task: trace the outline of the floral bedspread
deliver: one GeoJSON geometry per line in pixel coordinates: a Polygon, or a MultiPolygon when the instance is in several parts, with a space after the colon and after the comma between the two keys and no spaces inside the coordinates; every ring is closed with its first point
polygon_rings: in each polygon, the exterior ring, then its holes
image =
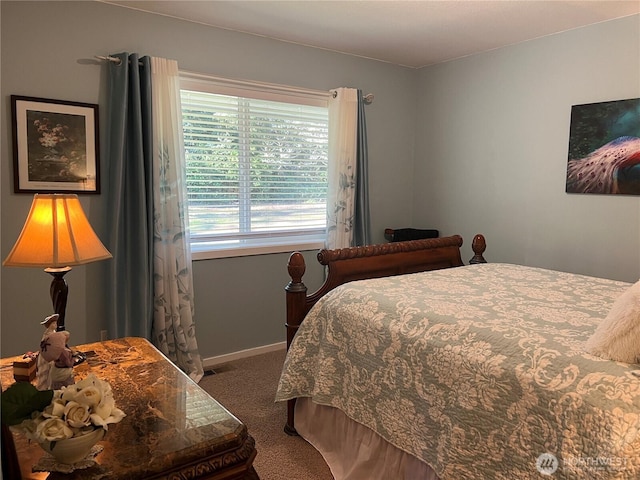
{"type": "Polygon", "coordinates": [[[339,408],[352,419],[372,429],[388,441],[429,464],[443,480],[480,479],[538,479],[547,476],[557,479],[640,479],[640,378],[633,374],[640,366],[603,360],[583,352],[583,344],[607,314],[614,300],[631,285],[626,283],[535,268],[504,264],[485,264],[393,277],[353,282],[334,289],[311,310],[301,326],[288,352],[275,400],[310,397],[317,403],[339,408]]]}

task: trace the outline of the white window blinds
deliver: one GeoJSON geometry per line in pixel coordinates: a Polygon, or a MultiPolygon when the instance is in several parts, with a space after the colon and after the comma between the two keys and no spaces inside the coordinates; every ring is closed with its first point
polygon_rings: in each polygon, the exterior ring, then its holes
{"type": "MultiPolygon", "coordinates": [[[[187,175],[189,221],[192,245],[198,248],[230,248],[274,243],[323,239],[326,227],[327,161],[328,143],[328,112],[326,106],[303,105],[297,95],[294,103],[214,93],[201,89],[185,88],[184,82],[181,95],[187,175]]],[[[277,98],[283,99],[280,91],[277,98]]],[[[317,99],[308,103],[318,103],[317,99]]]]}

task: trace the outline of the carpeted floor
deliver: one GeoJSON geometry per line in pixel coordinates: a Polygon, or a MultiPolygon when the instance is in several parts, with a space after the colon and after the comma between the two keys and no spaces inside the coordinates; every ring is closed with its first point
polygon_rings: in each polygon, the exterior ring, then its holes
{"type": "Polygon", "coordinates": [[[334,480],[322,457],[314,448],[301,438],[286,435],[283,430],[286,417],[286,403],[274,403],[276,389],[285,355],[285,351],[281,350],[228,363],[214,368],[215,374],[207,375],[198,384],[247,426],[249,432],[256,441],[257,455],[254,465],[261,480],[334,480]]]}

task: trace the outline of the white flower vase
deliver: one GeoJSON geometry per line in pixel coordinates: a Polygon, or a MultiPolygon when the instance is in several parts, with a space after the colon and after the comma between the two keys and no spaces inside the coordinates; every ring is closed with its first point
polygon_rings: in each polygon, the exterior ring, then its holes
{"type": "Polygon", "coordinates": [[[102,428],[98,428],[90,433],[80,436],[53,442],[46,441],[44,442],[39,442],[40,447],[53,456],[58,463],[72,465],[82,460],[89,455],[93,446],[103,438],[106,431],[102,428]]]}

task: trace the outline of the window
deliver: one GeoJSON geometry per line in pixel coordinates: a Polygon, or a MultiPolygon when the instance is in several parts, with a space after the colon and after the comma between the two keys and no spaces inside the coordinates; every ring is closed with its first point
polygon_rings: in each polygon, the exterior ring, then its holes
{"type": "Polygon", "coordinates": [[[189,221],[193,259],[285,251],[300,248],[316,248],[323,244],[326,228],[327,165],[328,157],[328,92],[316,93],[251,83],[238,84],[203,78],[182,78],[181,96],[186,162],[189,221]]]}

